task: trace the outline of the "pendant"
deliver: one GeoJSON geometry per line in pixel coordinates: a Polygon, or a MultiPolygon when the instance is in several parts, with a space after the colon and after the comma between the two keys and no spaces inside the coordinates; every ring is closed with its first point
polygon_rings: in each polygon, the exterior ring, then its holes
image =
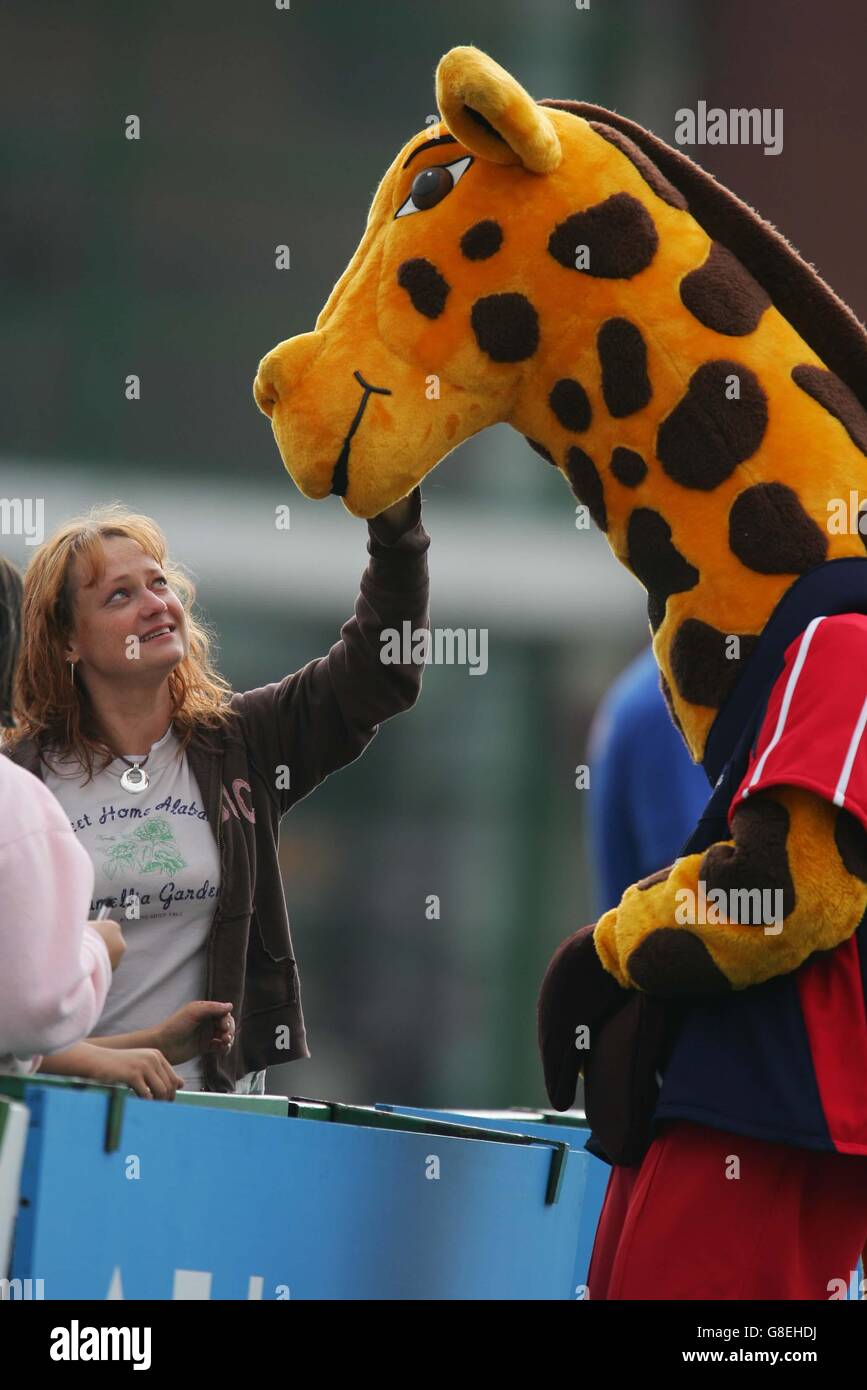
{"type": "Polygon", "coordinates": [[[125,770],[120,779],[121,786],[127,791],[136,793],[146,790],[149,784],[149,778],[147,773],[140,765],[133,765],[125,770]]]}

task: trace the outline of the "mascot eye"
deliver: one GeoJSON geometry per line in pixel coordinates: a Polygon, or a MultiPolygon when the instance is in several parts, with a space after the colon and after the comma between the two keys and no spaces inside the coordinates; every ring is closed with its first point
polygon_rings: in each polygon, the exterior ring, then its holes
{"type": "Polygon", "coordinates": [[[472,157],[465,157],[449,165],[434,166],[419,172],[413,180],[410,195],[400,209],[396,212],[395,217],[405,216],[417,212],[427,210],[441,201],[454,187],[472,162],[472,157]]]}

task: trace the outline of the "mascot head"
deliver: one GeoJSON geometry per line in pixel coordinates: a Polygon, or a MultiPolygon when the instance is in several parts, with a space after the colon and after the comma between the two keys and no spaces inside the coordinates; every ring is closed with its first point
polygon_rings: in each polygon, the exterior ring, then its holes
{"type": "Polygon", "coordinates": [[[261,362],[253,389],[259,406],[270,418],[284,464],[301,490],[314,499],[336,493],[357,516],[372,516],[407,493],[457,445],[493,423],[509,422],[567,479],[581,506],[648,591],[648,612],[664,689],[694,757],[700,757],[710,724],[775,605],[798,576],[823,561],[866,552],[857,526],[834,527],[831,506],[867,484],[867,340],[857,320],[774,230],[684,155],[614,112],[571,101],[535,102],[501,66],[474,48],[461,46],[441,59],[435,80],[441,120],[403,145],[376,191],[361,242],[319,316],[314,331],[280,343],[261,362]]]}

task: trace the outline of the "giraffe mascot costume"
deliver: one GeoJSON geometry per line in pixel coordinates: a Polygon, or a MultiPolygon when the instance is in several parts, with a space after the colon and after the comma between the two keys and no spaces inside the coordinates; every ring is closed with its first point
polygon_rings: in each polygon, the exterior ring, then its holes
{"type": "Polygon", "coordinates": [[[436,72],[440,121],[406,141],[380,182],[361,242],[310,332],[281,343],[261,361],[254,388],[290,474],[307,497],[341,496],[350,513],[368,518],[409,493],[451,449],[494,422],[509,421],[566,480],[615,553],[646,588],[654,651],[672,717],[714,790],[701,822],[674,865],[629,888],[616,908],[560,945],[539,995],[539,1038],[548,1093],[555,1108],[568,1109],[583,1072],[592,1150],[613,1165],[589,1276],[590,1298],[834,1298],[849,1282],[867,1233],[867,736],[867,558],[857,503],[867,475],[867,335],[848,309],[769,225],[682,154],[620,115],[575,101],[534,101],[500,65],[470,46],[444,56],[436,72]]]}

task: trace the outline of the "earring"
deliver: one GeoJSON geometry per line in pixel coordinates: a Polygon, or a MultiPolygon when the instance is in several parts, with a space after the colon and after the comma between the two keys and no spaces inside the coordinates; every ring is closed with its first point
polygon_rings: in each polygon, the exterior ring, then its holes
{"type": "Polygon", "coordinates": [[[75,683],[75,662],[69,659],[68,663],[71,683],[74,685],[75,683]]]}

